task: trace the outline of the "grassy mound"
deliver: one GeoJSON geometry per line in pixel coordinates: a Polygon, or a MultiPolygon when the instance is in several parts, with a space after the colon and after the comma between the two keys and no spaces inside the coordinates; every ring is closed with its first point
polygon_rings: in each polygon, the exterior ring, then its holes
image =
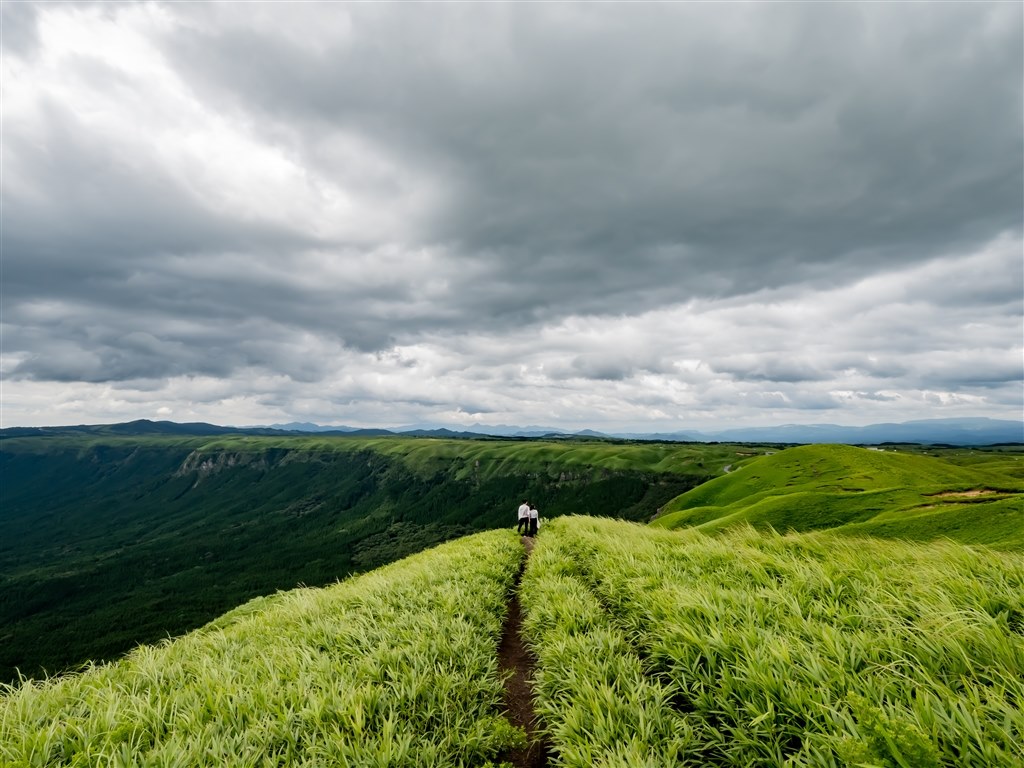
{"type": "Polygon", "coordinates": [[[828,532],[784,536],[743,527],[711,538],[693,530],[670,532],[597,518],[563,518],[549,524],[541,534],[523,579],[524,628],[538,655],[539,706],[561,766],[577,768],[596,766],[869,766],[1024,766],[1024,556],[942,542],[921,544],[844,537],[828,532]]]}
{"type": "Polygon", "coordinates": [[[198,631],[159,646],[141,646],[121,661],[69,676],[0,690],[0,764],[7,766],[289,766],[296,765],[379,766],[479,766],[522,737],[498,712],[502,688],[495,653],[509,593],[522,556],[522,547],[510,531],[494,531],[450,543],[325,589],[302,589],[254,600],[198,631]]]}
{"type": "Polygon", "coordinates": [[[793,448],[753,460],[670,501],[653,525],[670,529],[691,525],[710,532],[741,523],[781,530],[807,531],[828,528],[849,533],[895,538],[930,539],[944,536],[966,543],[981,543],[1008,549],[1024,549],[1024,483],[1019,456],[996,456],[992,461],[957,464],[935,457],[834,445],[814,445],[793,448]]]}

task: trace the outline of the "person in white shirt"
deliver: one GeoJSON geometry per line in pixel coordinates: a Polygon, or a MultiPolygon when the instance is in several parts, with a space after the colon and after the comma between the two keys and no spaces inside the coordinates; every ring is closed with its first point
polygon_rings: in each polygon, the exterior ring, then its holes
{"type": "Polygon", "coordinates": [[[539,511],[535,508],[529,508],[529,531],[528,535],[532,537],[537,535],[539,524],[539,511]]]}
{"type": "Polygon", "coordinates": [[[518,515],[517,532],[524,534],[528,533],[530,524],[530,520],[529,516],[530,510],[529,502],[525,501],[518,507],[518,515]]]}

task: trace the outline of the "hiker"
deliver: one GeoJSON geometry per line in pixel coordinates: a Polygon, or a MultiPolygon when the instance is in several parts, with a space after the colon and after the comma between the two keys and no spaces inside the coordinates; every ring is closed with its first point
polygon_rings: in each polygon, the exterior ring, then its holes
{"type": "Polygon", "coordinates": [[[530,522],[529,514],[530,510],[529,502],[524,500],[518,509],[518,515],[517,532],[524,534],[528,533],[530,522]]]}
{"type": "Polygon", "coordinates": [[[529,531],[528,535],[532,537],[537,535],[539,524],[539,511],[535,508],[530,507],[529,512],[529,531]]]}

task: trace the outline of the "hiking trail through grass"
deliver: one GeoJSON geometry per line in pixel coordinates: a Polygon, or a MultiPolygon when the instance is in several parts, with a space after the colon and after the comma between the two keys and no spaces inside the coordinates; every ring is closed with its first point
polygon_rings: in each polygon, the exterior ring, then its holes
{"type": "Polygon", "coordinates": [[[506,751],[498,760],[508,762],[516,768],[546,768],[548,761],[547,749],[533,706],[533,693],[530,681],[533,674],[534,660],[522,639],[520,630],[522,618],[518,591],[522,574],[534,545],[534,539],[525,535],[522,539],[526,552],[510,601],[499,649],[499,667],[501,671],[510,673],[506,679],[504,700],[505,714],[513,725],[524,729],[527,735],[527,744],[523,747],[506,751]]]}

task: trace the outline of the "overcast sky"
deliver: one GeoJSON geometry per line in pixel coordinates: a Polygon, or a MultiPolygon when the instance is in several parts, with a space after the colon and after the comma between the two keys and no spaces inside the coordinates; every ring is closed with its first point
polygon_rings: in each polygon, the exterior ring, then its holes
{"type": "Polygon", "coordinates": [[[2,426],[112,422],[140,418],[244,424],[293,421],[388,426],[417,423],[550,425],[565,428],[665,430],[821,422],[849,424],[970,416],[1020,419],[1024,405],[1024,133],[1022,7],[1021,3],[519,4],[168,3],[126,4],[2,3],[2,426]]]}

